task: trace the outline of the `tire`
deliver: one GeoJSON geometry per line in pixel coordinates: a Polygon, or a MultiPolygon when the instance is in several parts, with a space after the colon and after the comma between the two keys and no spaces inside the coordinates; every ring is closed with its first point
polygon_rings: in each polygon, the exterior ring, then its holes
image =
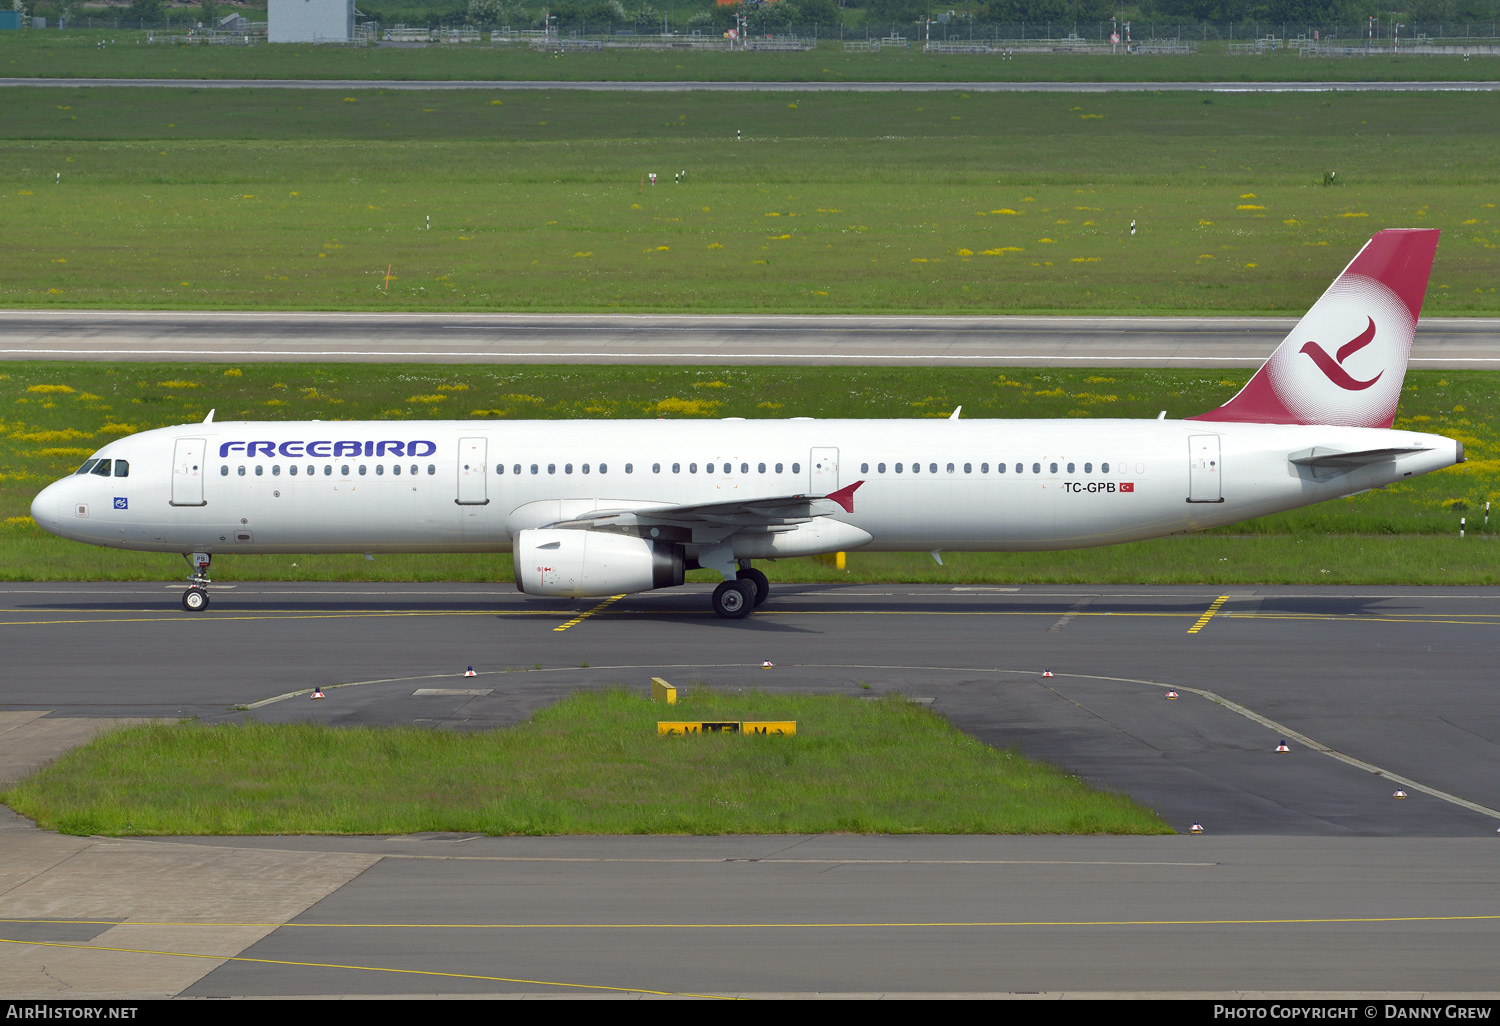
{"type": "Polygon", "coordinates": [[[195,587],[190,587],[184,593],[182,599],[183,608],[190,612],[197,612],[206,609],[209,604],[209,596],[205,590],[195,587]]]}
{"type": "Polygon", "coordinates": [[[764,603],[769,593],[769,581],[765,574],[753,568],[746,568],[738,571],[737,577],[739,581],[751,583],[754,588],[754,606],[758,608],[764,603]]]}
{"type": "Polygon", "coordinates": [[[743,619],[754,609],[754,590],[752,584],[736,580],[722,582],[713,593],[712,604],[714,611],[719,617],[727,619],[743,619]]]}

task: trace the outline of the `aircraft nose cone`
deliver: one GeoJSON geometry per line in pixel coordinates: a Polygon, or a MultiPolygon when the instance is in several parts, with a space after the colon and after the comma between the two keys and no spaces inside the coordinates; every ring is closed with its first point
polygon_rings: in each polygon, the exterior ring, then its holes
{"type": "Polygon", "coordinates": [[[36,496],[31,506],[31,516],[36,523],[44,529],[55,533],[58,529],[60,521],[58,488],[56,484],[49,486],[36,496]]]}

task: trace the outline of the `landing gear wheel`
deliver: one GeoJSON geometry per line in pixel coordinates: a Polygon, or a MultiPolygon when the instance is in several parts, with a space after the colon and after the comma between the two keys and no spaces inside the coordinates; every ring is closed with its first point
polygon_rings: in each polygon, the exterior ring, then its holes
{"type": "Polygon", "coordinates": [[[748,616],[754,607],[754,589],[752,583],[736,580],[722,582],[715,590],[712,600],[713,610],[719,617],[729,619],[740,619],[748,616]]]}
{"type": "Polygon", "coordinates": [[[738,571],[737,576],[738,581],[751,583],[754,588],[753,606],[757,607],[761,606],[769,595],[769,581],[765,574],[753,568],[747,567],[738,571]]]}
{"type": "Polygon", "coordinates": [[[196,587],[190,587],[183,593],[182,603],[185,610],[192,612],[197,612],[207,608],[209,604],[209,597],[206,590],[196,587]]]}

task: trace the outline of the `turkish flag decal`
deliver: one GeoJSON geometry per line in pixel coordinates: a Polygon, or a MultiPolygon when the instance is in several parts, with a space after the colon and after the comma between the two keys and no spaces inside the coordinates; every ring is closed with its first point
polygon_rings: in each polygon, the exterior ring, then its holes
{"type": "Polygon", "coordinates": [[[1134,492],[1134,482],[1122,482],[1119,486],[1119,492],[1134,492]]]}

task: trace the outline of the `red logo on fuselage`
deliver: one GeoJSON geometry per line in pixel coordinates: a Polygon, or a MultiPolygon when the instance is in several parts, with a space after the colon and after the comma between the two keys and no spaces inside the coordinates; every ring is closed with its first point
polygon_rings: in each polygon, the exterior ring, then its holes
{"type": "Polygon", "coordinates": [[[1376,328],[1372,318],[1367,317],[1368,325],[1364,331],[1338,349],[1336,360],[1332,357],[1316,342],[1306,342],[1300,351],[1310,357],[1317,366],[1333,383],[1346,390],[1352,391],[1363,390],[1375,384],[1383,374],[1383,370],[1367,381],[1357,381],[1343,368],[1342,363],[1347,357],[1367,346],[1375,338],[1376,328]]]}

